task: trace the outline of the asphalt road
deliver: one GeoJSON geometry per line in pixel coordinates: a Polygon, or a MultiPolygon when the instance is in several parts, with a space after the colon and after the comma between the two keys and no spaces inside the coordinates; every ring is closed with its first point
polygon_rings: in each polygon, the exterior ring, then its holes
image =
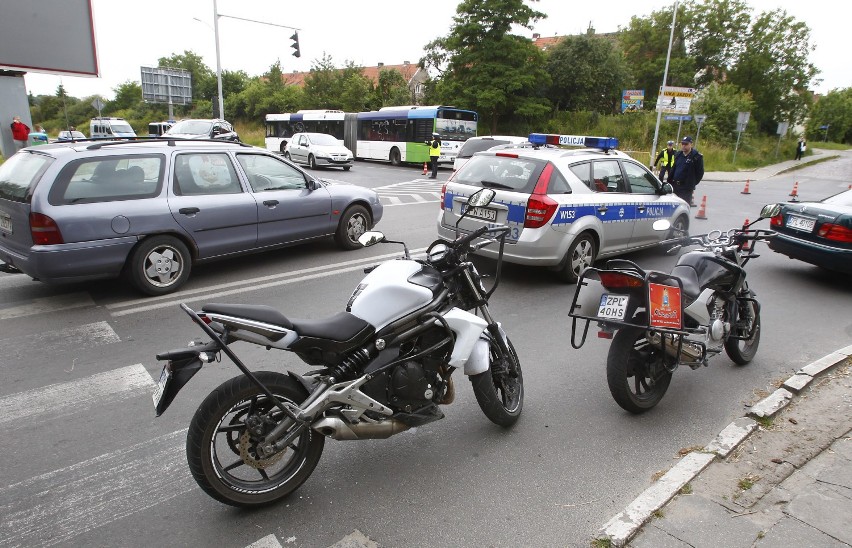
{"type": "MultiPolygon", "coordinates": [[[[585,546],[599,527],[649,485],[653,474],[672,465],[679,449],[706,443],[774,383],[807,363],[852,342],[852,286],[848,279],[764,250],[746,269],[763,307],[761,347],[753,364],[739,368],[721,354],[706,369],[677,371],[667,395],[653,411],[637,417],[622,411],[612,400],[604,379],[608,342],[592,336],[581,350],[571,348],[568,309],[573,291],[544,270],[509,265],[491,307],[513,341],[524,368],[526,399],[522,418],[508,431],[495,426],[483,416],[464,377],[457,374],[457,400],[445,409],[445,419],[385,440],[328,443],[314,475],[290,499],[261,511],[241,511],[217,503],[197,488],[185,464],[184,439],[191,416],[206,394],[239,371],[229,362],[204,367],[161,418],[155,420],[150,395],[161,366],[153,360],[156,352],[179,347],[202,334],[176,306],[182,301],[194,307],[212,301],[274,305],[289,317],[320,318],[341,311],[367,266],[401,249],[391,244],[343,253],[330,241],[198,267],[180,294],[142,299],[120,281],[50,287],[19,276],[0,275],[0,418],[2,477],[0,484],[0,546],[150,546],[167,545],[245,547],[263,538],[267,546],[329,546],[357,529],[383,546],[585,546]]],[[[704,182],[696,192],[696,201],[707,195],[707,220],[692,220],[692,233],[740,226],[745,218],[755,218],[763,204],[786,200],[795,181],[802,201],[846,189],[852,178],[852,160],[844,158],[750,184],[751,195],[741,195],[742,184],[704,182]]],[[[434,240],[440,186],[420,177],[420,169],[359,162],[350,172],[324,171],[329,178],[378,189],[388,207],[378,229],[418,250],[434,240]]],[[[308,370],[296,357],[239,343],[232,348],[256,370],[308,370]]],[[[654,250],[626,256],[649,269],[669,269],[677,259],[654,250]]]]}

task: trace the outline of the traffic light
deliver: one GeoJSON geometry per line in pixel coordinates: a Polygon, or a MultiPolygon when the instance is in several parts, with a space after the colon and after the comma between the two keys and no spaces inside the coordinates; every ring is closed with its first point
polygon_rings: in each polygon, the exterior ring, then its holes
{"type": "Polygon", "coordinates": [[[299,58],[300,56],[300,50],[298,34],[299,33],[295,32],[290,38],[293,42],[291,46],[294,50],[292,54],[294,57],[299,58]]]}

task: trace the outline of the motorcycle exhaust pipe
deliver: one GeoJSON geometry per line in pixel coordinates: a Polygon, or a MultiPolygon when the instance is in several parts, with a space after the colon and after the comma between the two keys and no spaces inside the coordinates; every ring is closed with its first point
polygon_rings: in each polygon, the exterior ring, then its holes
{"type": "MultiPolygon", "coordinates": [[[[665,352],[670,356],[676,358],[680,361],[688,361],[697,362],[703,360],[703,350],[701,346],[688,341],[684,341],[681,350],[681,354],[679,357],[677,350],[678,350],[677,343],[667,338],[664,348],[665,352]],[[688,358],[688,360],[681,359],[684,357],[688,358]]],[[[662,344],[662,337],[659,333],[655,333],[649,337],[649,342],[653,345],[659,348],[662,344]]]]}
{"type": "Polygon", "coordinates": [[[337,440],[384,439],[409,429],[410,427],[395,419],[389,419],[376,423],[363,421],[355,424],[348,423],[337,417],[324,417],[312,425],[313,429],[325,436],[337,440]]]}

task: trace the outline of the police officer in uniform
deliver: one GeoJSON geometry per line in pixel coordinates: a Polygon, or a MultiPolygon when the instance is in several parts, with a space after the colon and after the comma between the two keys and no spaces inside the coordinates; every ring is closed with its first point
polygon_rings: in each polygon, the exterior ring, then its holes
{"type": "Polygon", "coordinates": [[[429,147],[430,164],[432,173],[429,178],[436,179],[438,170],[438,160],[440,156],[441,141],[438,133],[432,132],[432,140],[426,143],[429,147]]]}
{"type": "Polygon", "coordinates": [[[689,205],[694,205],[693,200],[694,189],[700,182],[704,174],[703,156],[693,147],[693,139],[689,136],[685,136],[681,142],[681,150],[675,155],[674,164],[669,180],[673,186],[676,195],[686,201],[689,205]]]}
{"type": "Polygon", "coordinates": [[[674,141],[670,140],[667,143],[667,148],[661,151],[654,162],[654,168],[662,159],[662,164],[660,168],[659,176],[660,182],[666,182],[666,175],[668,175],[668,182],[671,182],[672,169],[674,164],[674,158],[676,153],[673,148],[674,141]]]}

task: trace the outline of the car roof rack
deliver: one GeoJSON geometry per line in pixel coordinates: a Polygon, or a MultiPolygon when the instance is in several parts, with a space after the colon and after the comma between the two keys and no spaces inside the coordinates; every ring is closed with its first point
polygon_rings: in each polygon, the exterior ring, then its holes
{"type": "Polygon", "coordinates": [[[88,146],[86,150],[97,150],[105,146],[112,146],[137,142],[141,143],[160,142],[166,142],[170,146],[176,146],[176,142],[199,142],[237,145],[248,148],[255,148],[251,145],[238,141],[224,141],[220,139],[200,138],[186,138],[146,137],[138,136],[134,137],[112,138],[105,142],[99,142],[88,146]]]}

